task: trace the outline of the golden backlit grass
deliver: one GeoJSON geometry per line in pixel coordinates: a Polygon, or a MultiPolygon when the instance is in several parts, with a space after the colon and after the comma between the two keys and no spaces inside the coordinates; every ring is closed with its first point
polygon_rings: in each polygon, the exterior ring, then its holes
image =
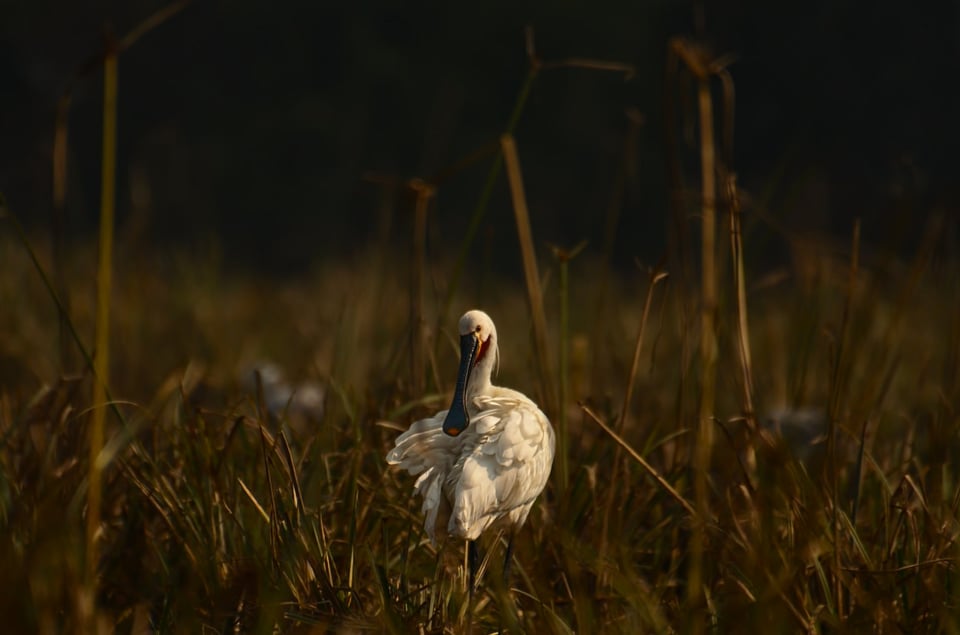
{"type": "MultiPolygon", "coordinates": [[[[686,630],[694,621],[723,631],[769,629],[822,631],[840,626],[912,632],[957,628],[958,430],[960,303],[956,258],[933,239],[907,263],[865,253],[852,291],[843,277],[849,257],[805,246],[773,286],[747,285],[758,419],[779,406],[836,407],[835,466],[820,443],[802,464],[782,445],[749,433],[743,417],[734,281],[721,285],[716,437],[707,490],[701,612],[686,604],[693,506],[692,447],[697,422],[698,386],[680,377],[697,375],[696,324],[684,325],[676,314],[678,288],[667,277],[649,297],[650,274],[614,275],[606,311],[594,311],[599,259],[585,254],[569,264],[569,429],[570,482],[563,496],[553,480],[520,537],[512,592],[497,588],[493,573],[468,616],[460,545],[430,546],[408,476],[388,471],[382,457],[396,434],[418,416],[442,408],[449,394],[414,395],[409,378],[409,292],[381,281],[411,266],[403,256],[361,254],[351,263],[325,265],[297,280],[259,279],[231,272],[216,259],[154,254],[117,268],[112,325],[115,385],[110,390],[125,422],[108,416],[96,608],[99,624],[118,632],[273,631],[462,632],[470,622],[478,633],[506,626],[531,632],[637,632],[686,630]],[[268,414],[240,377],[248,361],[273,358],[293,376],[320,380],[327,389],[324,417],[309,422],[268,414]],[[632,383],[635,391],[620,434],[628,453],[578,406],[579,401],[606,424],[617,423],[632,383]],[[653,298],[634,378],[634,345],[648,297],[653,298]],[[848,330],[842,363],[836,368],[837,341],[848,330]]],[[[57,314],[24,249],[6,234],[3,253],[0,426],[0,581],[7,624],[18,632],[73,629],[81,618],[91,376],[58,377],[57,314]]],[[[454,307],[482,306],[496,319],[503,343],[500,381],[542,399],[537,388],[538,360],[523,284],[500,280],[486,298],[458,290],[454,307]]],[[[71,252],[72,319],[81,335],[93,333],[93,249],[71,252]]],[[[559,338],[558,263],[542,259],[548,343],[559,338]]],[[[452,388],[456,358],[451,325],[437,334],[436,367],[446,392],[452,388]]],[[[426,293],[426,324],[440,309],[439,293],[426,293]]],[[[430,279],[443,282],[447,267],[432,262],[430,279]]],[[[747,281],[779,272],[747,272],[747,281]]]]}
{"type": "MultiPolygon", "coordinates": [[[[574,57],[554,63],[540,60],[527,31],[528,74],[500,138],[430,179],[370,178],[415,192],[412,250],[368,247],[348,262],[322,262],[295,280],[233,270],[213,243],[203,252],[111,250],[112,215],[105,212],[100,245],[70,244],[56,223],[49,255],[24,233],[11,210],[0,204],[0,606],[10,632],[557,632],[738,632],[797,631],[958,632],[960,610],[960,479],[960,272],[955,221],[931,217],[913,253],[895,256],[861,243],[859,220],[847,249],[824,237],[783,234],[761,201],[742,211],[731,168],[733,90],[723,62],[683,39],[670,42],[667,100],[679,100],[685,75],[697,82],[699,185],[693,192],[682,181],[679,141],[667,142],[673,194],[667,256],[634,272],[610,270],[612,239],[601,253],[557,250],[550,261],[531,224],[522,177],[523,150],[513,136],[539,72],[573,67],[630,74],[630,65],[574,57]],[[502,355],[501,382],[531,394],[558,425],[558,470],[519,538],[510,589],[493,572],[474,598],[466,590],[460,544],[430,545],[408,476],[387,470],[383,457],[396,435],[418,417],[446,407],[456,362],[455,315],[474,306],[488,311],[498,323],[502,355]],[[435,195],[446,179],[495,153],[458,253],[430,253],[426,239],[435,195]],[[516,227],[523,273],[509,280],[470,265],[474,237],[484,222],[516,227]],[[325,391],[323,414],[280,405],[262,371],[264,359],[325,391]],[[780,242],[789,259],[750,269],[750,235],[780,242]],[[494,187],[505,167],[512,213],[492,214],[494,187]],[[721,83],[720,143],[714,137],[713,81],[721,83]],[[798,418],[817,425],[790,428],[798,418]]],[[[61,101],[54,146],[54,206],[63,213],[69,94],[61,101]]],[[[180,1],[120,39],[119,51],[187,5],[180,1]]],[[[104,147],[112,147],[111,76],[108,53],[104,147]]],[[[104,151],[104,202],[112,209],[112,152],[104,151]]],[[[619,209],[611,203],[606,234],[616,231],[619,209]]]]}

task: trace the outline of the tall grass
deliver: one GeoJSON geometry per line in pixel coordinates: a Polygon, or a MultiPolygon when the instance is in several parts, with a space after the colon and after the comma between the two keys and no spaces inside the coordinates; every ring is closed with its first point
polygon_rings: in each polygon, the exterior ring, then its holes
{"type": "MultiPolygon", "coordinates": [[[[699,344],[701,377],[698,420],[693,465],[693,474],[696,505],[699,513],[691,540],[691,555],[687,586],[687,600],[690,607],[699,608],[703,603],[702,581],[706,543],[704,520],[709,516],[707,485],[714,439],[718,349],[716,323],[718,305],[716,231],[716,174],[717,170],[714,134],[713,100],[710,83],[714,71],[704,49],[680,38],[671,41],[671,55],[680,58],[695,78],[699,121],[699,129],[701,176],[701,220],[700,335],[699,344]]],[[[701,632],[702,622],[694,621],[694,632],[701,632]]]]}
{"type": "MultiPolygon", "coordinates": [[[[488,309],[497,320],[502,348],[502,383],[530,392],[539,376],[546,408],[569,415],[562,431],[564,479],[552,481],[516,542],[514,584],[505,590],[489,572],[471,598],[459,545],[429,543],[409,477],[389,471],[382,458],[397,434],[422,413],[440,410],[454,382],[455,349],[433,343],[369,307],[411,305],[417,328],[450,306],[473,306],[474,300],[452,280],[449,299],[435,304],[389,281],[391,269],[409,262],[409,250],[344,263],[322,263],[305,279],[259,284],[192,257],[115,279],[110,327],[113,341],[142,342],[146,359],[129,346],[113,349],[111,393],[92,395],[105,374],[95,373],[81,337],[100,321],[90,294],[97,246],[74,245],[63,253],[65,285],[75,292],[68,315],[47,272],[52,255],[34,249],[9,210],[1,214],[18,236],[0,247],[3,342],[0,427],[0,611],[10,632],[64,632],[99,625],[114,632],[551,632],[803,631],[956,632],[960,627],[958,566],[960,345],[960,267],[955,250],[957,225],[944,218],[921,241],[908,276],[897,259],[881,257],[855,238],[848,251],[806,244],[780,284],[759,288],[748,283],[769,272],[749,269],[739,214],[773,212],[740,205],[729,179],[730,263],[709,248],[714,290],[659,267],[649,273],[645,298],[635,297],[636,274],[605,273],[619,300],[605,330],[592,329],[597,269],[608,261],[586,250],[564,274],[559,306],[544,291],[515,146],[507,134],[500,140],[525,267],[525,284],[498,278],[502,294],[488,309]],[[322,414],[271,407],[266,382],[245,388],[246,363],[268,353],[292,373],[321,381],[326,390],[322,414]],[[822,408],[828,444],[805,444],[756,429],[780,405],[774,386],[800,386],[791,407],[822,408]],[[57,324],[52,301],[88,364],[82,376],[59,376],[57,324]],[[595,372],[568,386],[565,354],[556,373],[552,332],[563,350],[575,343],[593,354],[595,372]],[[402,369],[413,348],[432,361],[438,391],[424,396],[402,369]],[[691,362],[691,342],[703,341],[706,323],[687,320],[689,305],[713,306],[715,348],[691,362]],[[104,426],[102,450],[88,415],[105,402],[128,425],[104,426]],[[712,396],[685,379],[712,361],[718,366],[712,396]],[[705,455],[704,422],[728,432],[705,455]],[[100,513],[84,504],[99,464],[100,513]],[[96,579],[88,617],[75,600],[96,579]],[[137,310],[141,287],[163,311],[137,310]]],[[[458,258],[429,257],[417,246],[417,276],[449,270],[458,258]]],[[[702,145],[673,151],[701,157],[703,170],[732,176],[705,159],[702,145]]],[[[704,182],[686,193],[701,213],[707,206],[704,182]]],[[[414,241],[431,223],[423,196],[414,241]]],[[[97,365],[107,358],[98,342],[97,365]]]]}
{"type": "MultiPolygon", "coordinates": [[[[401,323],[384,327],[363,316],[357,345],[351,349],[353,369],[334,370],[328,352],[317,363],[332,370],[324,417],[304,428],[257,405],[264,400],[237,390],[230,351],[233,333],[271,341],[256,306],[284,307],[284,297],[318,298],[297,304],[336,332],[335,316],[320,298],[337,297],[336,280],[350,274],[353,287],[372,283],[379,271],[320,269],[314,278],[273,290],[235,284],[193,293],[217,293],[216,309],[193,323],[205,342],[198,350],[169,351],[168,315],[133,325],[128,314],[114,314],[116,337],[141,336],[158,343],[157,370],[173,381],[127,389],[145,395],[120,408],[142,431],[132,438],[116,430],[106,442],[131,469],[105,472],[97,615],[122,632],[142,622],[161,630],[309,629],[462,630],[472,621],[478,629],[496,629],[508,607],[522,631],[630,632],[684,628],[693,617],[683,609],[689,523],[696,512],[687,469],[691,438],[674,402],[680,334],[661,325],[638,374],[637,401],[621,434],[598,425],[621,417],[620,406],[605,401],[603,384],[571,397],[591,401],[586,421],[570,420],[571,480],[564,499],[552,485],[517,542],[517,578],[511,602],[485,584],[471,616],[466,614],[459,546],[428,544],[409,478],[386,471],[381,454],[413,415],[397,408],[418,398],[400,380],[382,377],[395,346],[406,347],[401,323]],[[612,478],[617,447],[628,457],[612,478]],[[609,508],[606,548],[599,529],[609,508]],[[187,368],[205,365],[198,382],[187,368]]],[[[955,349],[920,345],[935,333],[957,342],[956,326],[933,280],[919,283],[913,304],[903,310],[904,332],[890,334],[886,323],[868,325],[851,358],[843,402],[858,403],[872,378],[872,355],[884,347],[905,345],[865,447],[860,510],[854,519],[841,512],[837,544],[830,501],[809,458],[800,463],[786,446],[759,446],[752,492],[737,465],[739,446],[717,445],[705,537],[713,566],[705,570],[711,620],[721,628],[822,630],[836,623],[834,544],[838,545],[846,624],[918,630],[955,624],[956,545],[951,538],[957,512],[955,420],[936,393],[959,394],[947,363],[955,349]],[[933,465],[944,476],[941,494],[935,496],[933,465]]],[[[0,576],[0,587],[31,589],[19,608],[5,612],[13,629],[28,633],[42,622],[69,628],[73,609],[62,603],[82,580],[68,566],[83,559],[83,509],[69,504],[83,489],[87,464],[84,412],[90,394],[66,382],[43,389],[6,385],[0,447],[2,540],[7,567],[0,576]]],[[[533,386],[526,330],[523,289],[510,285],[502,306],[486,307],[497,317],[504,349],[502,383],[528,390],[533,386]]],[[[762,331],[793,317],[786,290],[755,300],[750,324],[762,331]]],[[[310,340],[289,312],[278,311],[268,330],[286,334],[290,353],[310,340]]],[[[840,409],[837,470],[842,483],[851,475],[849,415],[840,409]]],[[[601,376],[625,388],[634,350],[601,361],[601,376]]],[[[890,312],[896,301],[876,281],[857,295],[878,316],[890,312]]],[[[160,286],[155,300],[169,307],[197,304],[198,296],[174,299],[185,290],[160,286]]],[[[586,297],[592,290],[586,266],[571,270],[571,297],[586,297]]],[[[42,295],[21,292],[22,319],[41,314],[42,295]]],[[[56,352],[55,321],[49,320],[49,339],[24,342],[25,350],[56,352]]],[[[587,327],[588,306],[571,304],[571,331],[587,327]]],[[[736,391],[719,399],[724,419],[741,410],[736,391]]],[[[757,362],[760,377],[781,372],[776,361],[762,355],[757,362]]],[[[136,362],[118,348],[112,362],[120,374],[136,362]]],[[[840,317],[845,292],[837,291],[826,320],[840,317]]],[[[621,310],[640,317],[643,306],[624,302],[621,310]]],[[[82,322],[90,309],[78,295],[76,311],[82,322]]],[[[662,325],[674,322],[673,304],[667,302],[662,325]]],[[[826,395],[830,377],[823,375],[813,381],[826,395]]],[[[764,413],[770,401],[761,394],[757,408],[764,413]]],[[[398,288],[384,301],[405,300],[398,288]]],[[[120,284],[116,301],[122,305],[127,288],[120,284]]],[[[815,359],[830,345],[821,339],[815,359]]]]}
{"type": "Polygon", "coordinates": [[[111,307],[113,238],[114,220],[116,167],[117,89],[117,57],[115,49],[110,48],[104,59],[104,88],[100,233],[98,245],[97,296],[92,414],[89,436],[89,459],[88,463],[86,548],[85,563],[86,602],[90,602],[90,613],[95,593],[98,558],[97,541],[101,521],[102,471],[100,456],[103,447],[106,412],[106,393],[110,378],[110,336],[109,319],[111,307]]]}
{"type": "Polygon", "coordinates": [[[506,166],[521,253],[530,309],[542,396],[550,412],[556,413],[559,409],[554,392],[553,369],[548,337],[543,295],[524,189],[518,153],[512,135],[503,135],[500,140],[506,166]]]}
{"type": "Polygon", "coordinates": [[[554,255],[558,262],[559,270],[559,337],[558,341],[559,387],[557,422],[557,443],[555,460],[557,464],[561,492],[566,492],[569,482],[569,429],[567,405],[570,401],[570,366],[569,359],[571,334],[569,320],[569,262],[587,247],[587,241],[583,241],[570,250],[554,247],[554,255]]]}

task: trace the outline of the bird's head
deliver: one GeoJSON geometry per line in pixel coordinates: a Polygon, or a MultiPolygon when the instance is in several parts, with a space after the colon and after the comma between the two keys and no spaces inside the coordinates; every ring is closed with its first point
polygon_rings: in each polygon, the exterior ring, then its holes
{"type": "Polygon", "coordinates": [[[469,417],[466,407],[467,396],[489,385],[492,370],[498,359],[498,349],[496,339],[496,330],[492,320],[487,314],[479,310],[471,310],[464,314],[459,321],[459,328],[461,355],[457,382],[451,406],[443,424],[443,430],[447,435],[456,436],[469,425],[469,417]]]}

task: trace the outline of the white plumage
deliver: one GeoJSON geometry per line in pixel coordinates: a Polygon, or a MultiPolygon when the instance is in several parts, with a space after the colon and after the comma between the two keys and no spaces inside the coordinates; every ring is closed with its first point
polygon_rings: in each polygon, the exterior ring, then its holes
{"type": "Polygon", "coordinates": [[[555,452],[554,432],[546,416],[531,400],[517,391],[491,385],[491,374],[499,355],[495,325],[486,313],[473,309],[460,318],[461,356],[460,373],[450,409],[416,422],[397,438],[395,446],[386,457],[387,462],[418,476],[414,488],[422,497],[426,531],[434,542],[444,532],[472,542],[492,526],[505,527],[512,534],[524,523],[534,502],[547,483],[555,452]]]}

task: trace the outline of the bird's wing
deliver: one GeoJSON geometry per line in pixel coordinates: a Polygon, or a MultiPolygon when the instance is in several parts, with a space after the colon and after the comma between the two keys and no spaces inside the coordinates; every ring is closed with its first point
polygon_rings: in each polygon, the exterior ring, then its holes
{"type": "Polygon", "coordinates": [[[443,486],[450,470],[459,454],[458,449],[463,440],[443,433],[442,426],[447,411],[442,411],[432,417],[415,422],[396,439],[395,446],[387,455],[386,460],[388,464],[397,465],[414,475],[419,475],[414,486],[416,492],[422,496],[423,501],[422,508],[425,518],[425,528],[431,539],[435,539],[435,528],[438,516],[446,503],[443,496],[443,486]]]}
{"type": "Polygon", "coordinates": [[[470,453],[461,458],[462,464],[454,498],[454,506],[450,521],[450,532],[473,540],[499,517],[521,507],[530,505],[541,492],[548,479],[554,456],[554,435],[546,416],[531,402],[524,397],[487,397],[477,400],[481,409],[472,419],[470,432],[476,436],[475,445],[470,453]]]}
{"type": "Polygon", "coordinates": [[[445,467],[454,461],[453,450],[461,444],[458,439],[443,433],[442,424],[448,411],[444,410],[431,417],[414,422],[409,429],[396,438],[395,446],[386,456],[387,464],[398,465],[414,476],[433,466],[445,467]]]}

